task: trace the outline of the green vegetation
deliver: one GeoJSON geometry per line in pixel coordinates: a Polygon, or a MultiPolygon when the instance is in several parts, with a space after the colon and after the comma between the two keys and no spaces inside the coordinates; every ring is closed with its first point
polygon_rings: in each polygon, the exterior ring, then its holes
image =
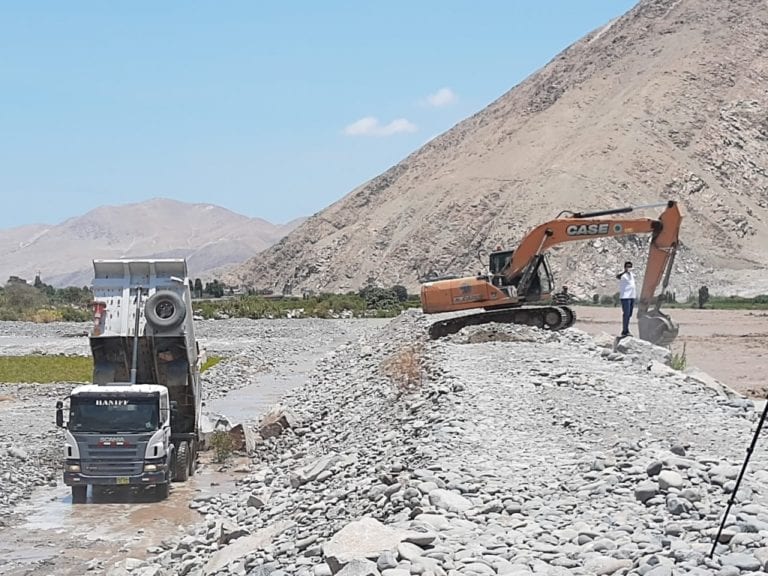
{"type": "MultiPolygon", "coordinates": [[[[93,364],[91,357],[73,356],[55,356],[30,355],[26,356],[0,356],[0,383],[41,383],[66,382],[82,382],[86,383],[92,381],[93,364]]],[[[213,356],[208,358],[201,371],[204,371],[220,362],[222,358],[218,356],[213,356]]]]}
{"type": "Polygon", "coordinates": [[[670,365],[673,369],[681,371],[685,369],[687,365],[686,345],[684,342],[683,346],[682,353],[674,353],[670,361],[670,365]]]}
{"type": "MultiPolygon", "coordinates": [[[[234,295],[234,289],[216,280],[204,284],[199,278],[189,282],[194,301],[195,313],[206,318],[240,317],[253,319],[311,317],[329,318],[344,317],[392,317],[398,315],[402,310],[420,306],[419,296],[409,295],[404,286],[396,285],[389,288],[369,286],[358,291],[344,294],[305,294],[301,297],[275,296],[268,290],[250,290],[247,295],[234,295]]],[[[19,277],[11,276],[5,286],[0,288],[0,320],[43,322],[66,321],[89,321],[92,317],[90,306],[94,296],[89,288],[70,287],[58,289],[41,282],[39,275],[32,284],[19,277]]]]}
{"type": "Polygon", "coordinates": [[[92,378],[93,364],[91,357],[71,356],[52,356],[30,355],[28,356],[0,356],[0,382],[7,383],[49,383],[66,381],[67,382],[91,382],[92,378]]]}
{"type": "Polygon", "coordinates": [[[201,373],[214,366],[220,362],[222,358],[218,356],[209,356],[205,362],[202,366],[200,371],[201,373]]]}
{"type": "Polygon", "coordinates": [[[707,286],[701,286],[698,291],[698,305],[699,309],[703,309],[707,302],[709,301],[710,297],[709,291],[707,286]]]}
{"type": "Polygon", "coordinates": [[[21,278],[11,275],[4,287],[0,288],[0,320],[12,320],[42,322],[65,321],[88,321],[92,318],[89,305],[93,298],[91,291],[88,287],[70,287],[58,289],[41,282],[39,275],[31,285],[21,278]]]}
{"type": "Polygon", "coordinates": [[[397,286],[386,288],[369,286],[357,292],[349,292],[345,294],[325,294],[311,295],[307,294],[302,297],[278,297],[256,294],[198,301],[194,303],[195,313],[207,319],[223,317],[240,317],[256,319],[264,318],[309,317],[329,318],[338,317],[393,317],[398,315],[402,310],[420,306],[419,297],[408,295],[405,287],[397,286]]]}
{"type": "Polygon", "coordinates": [[[231,456],[234,449],[234,443],[229,433],[221,430],[216,430],[211,434],[210,445],[214,450],[216,462],[223,463],[231,456]]]}

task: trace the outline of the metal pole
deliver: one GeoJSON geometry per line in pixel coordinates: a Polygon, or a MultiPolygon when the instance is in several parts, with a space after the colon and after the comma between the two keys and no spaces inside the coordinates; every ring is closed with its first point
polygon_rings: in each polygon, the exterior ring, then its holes
{"type": "Polygon", "coordinates": [[[712,558],[727,520],[730,510],[738,492],[739,487],[746,470],[747,466],[756,444],[763,425],[768,414],[768,400],[767,400],[756,430],[754,434],[750,445],[747,450],[747,454],[743,464],[734,489],[729,500],[725,513],[712,546],[709,557],[712,558]]]}
{"type": "Polygon", "coordinates": [[[137,376],[138,353],[140,318],[140,312],[142,289],[139,285],[137,289],[137,296],[135,312],[135,320],[134,335],[131,367],[130,376],[130,384],[136,384],[137,376]]]}

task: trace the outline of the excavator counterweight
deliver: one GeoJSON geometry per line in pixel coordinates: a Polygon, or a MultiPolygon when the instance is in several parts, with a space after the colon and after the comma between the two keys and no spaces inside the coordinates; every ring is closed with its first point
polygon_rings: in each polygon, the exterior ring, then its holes
{"type": "Polygon", "coordinates": [[[676,202],[670,201],[660,205],[629,207],[585,213],[571,213],[537,226],[526,235],[515,250],[492,252],[489,261],[489,274],[428,282],[422,284],[421,295],[422,310],[428,314],[477,310],[485,311],[453,317],[436,322],[430,328],[430,336],[435,339],[457,332],[466,326],[496,322],[532,325],[551,330],[560,330],[573,325],[576,316],[569,306],[546,305],[554,291],[554,280],[546,259],[546,250],[560,243],[630,235],[651,234],[650,248],[637,309],[639,338],[667,347],[676,337],[679,329],[669,316],[660,311],[661,300],[655,293],[658,286],[667,287],[679,240],[678,236],[682,217],[676,202]],[[657,206],[666,207],[658,219],[642,218],[604,218],[657,206]]]}

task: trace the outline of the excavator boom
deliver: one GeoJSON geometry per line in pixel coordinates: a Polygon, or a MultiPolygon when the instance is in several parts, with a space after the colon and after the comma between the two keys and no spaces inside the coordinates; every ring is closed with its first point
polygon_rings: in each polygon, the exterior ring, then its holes
{"type": "Polygon", "coordinates": [[[477,309],[484,309],[489,312],[457,317],[435,323],[430,330],[431,336],[436,337],[455,332],[467,325],[498,321],[531,324],[554,330],[562,329],[573,324],[574,316],[572,309],[561,306],[530,306],[535,303],[544,301],[551,295],[554,285],[544,255],[551,247],[562,243],[628,235],[651,234],[650,249],[638,305],[639,337],[661,345],[669,344],[677,335],[677,327],[670,318],[659,310],[660,301],[654,294],[660,283],[666,288],[677,248],[679,231],[682,218],[676,201],[669,201],[658,219],[604,217],[628,213],[648,206],[635,208],[631,207],[587,213],[572,213],[537,226],[523,238],[516,250],[491,254],[490,275],[429,282],[422,285],[422,308],[425,313],[435,313],[477,309]]]}

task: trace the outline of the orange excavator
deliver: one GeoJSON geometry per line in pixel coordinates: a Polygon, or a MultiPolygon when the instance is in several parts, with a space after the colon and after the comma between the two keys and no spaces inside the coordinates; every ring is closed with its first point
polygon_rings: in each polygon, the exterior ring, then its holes
{"type": "Polygon", "coordinates": [[[545,253],[551,247],[561,243],[630,235],[651,234],[650,248],[637,308],[639,338],[663,346],[669,345],[678,334],[678,325],[660,310],[661,299],[654,293],[661,282],[662,290],[666,289],[679,242],[678,236],[682,217],[676,202],[670,201],[665,203],[581,213],[563,212],[555,219],[537,226],[524,237],[516,250],[491,252],[489,260],[489,274],[470,277],[441,279],[422,284],[421,293],[422,310],[428,314],[484,309],[484,312],[452,317],[432,324],[429,331],[431,338],[435,339],[457,332],[466,326],[495,322],[526,324],[552,330],[560,330],[573,325],[576,316],[569,306],[545,305],[554,291],[554,282],[545,253]],[[645,218],[629,219],[603,217],[666,206],[658,219],[645,218]]]}

